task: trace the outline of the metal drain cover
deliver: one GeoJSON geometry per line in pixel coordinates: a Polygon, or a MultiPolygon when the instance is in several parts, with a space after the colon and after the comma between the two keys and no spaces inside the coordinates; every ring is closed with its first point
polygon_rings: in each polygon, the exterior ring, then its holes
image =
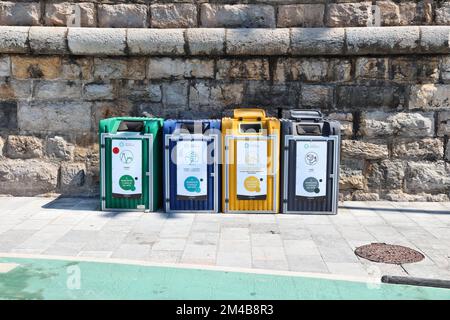
{"type": "Polygon", "coordinates": [[[385,243],[371,243],[373,244],[364,245],[359,247],[355,249],[355,254],[360,257],[371,261],[384,263],[395,264],[401,264],[418,262],[424,259],[424,255],[417,251],[413,249],[404,246],[387,244],[385,243]]]}

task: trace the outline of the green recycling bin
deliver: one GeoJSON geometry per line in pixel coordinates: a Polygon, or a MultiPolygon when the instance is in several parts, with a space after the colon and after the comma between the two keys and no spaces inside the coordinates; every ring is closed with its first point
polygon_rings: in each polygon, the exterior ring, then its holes
{"type": "Polygon", "coordinates": [[[117,117],[101,120],[99,124],[100,159],[100,182],[101,210],[131,210],[156,211],[160,207],[162,199],[161,152],[162,148],[161,144],[163,119],[157,118],[133,117],[117,117]]]}

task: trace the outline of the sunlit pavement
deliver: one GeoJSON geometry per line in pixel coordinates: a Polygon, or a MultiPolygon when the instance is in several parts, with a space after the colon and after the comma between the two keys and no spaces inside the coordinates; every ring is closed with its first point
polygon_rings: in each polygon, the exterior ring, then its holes
{"type": "Polygon", "coordinates": [[[293,271],[366,277],[380,277],[384,275],[399,275],[443,279],[450,279],[450,203],[347,202],[341,203],[339,213],[335,216],[244,214],[175,214],[134,212],[114,213],[97,211],[98,199],[68,198],[23,198],[1,197],[0,202],[0,255],[19,254],[23,256],[50,256],[113,259],[150,262],[293,271]],[[421,252],[427,257],[419,263],[399,265],[373,263],[357,257],[353,252],[355,247],[373,242],[382,242],[408,246],[421,252]]]}

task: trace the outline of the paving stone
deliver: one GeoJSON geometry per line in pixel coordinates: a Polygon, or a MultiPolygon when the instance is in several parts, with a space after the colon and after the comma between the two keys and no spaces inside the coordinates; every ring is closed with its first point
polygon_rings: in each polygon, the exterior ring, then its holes
{"type": "Polygon", "coordinates": [[[137,260],[146,260],[148,257],[150,253],[151,247],[150,245],[130,244],[121,244],[113,253],[111,257],[114,258],[126,259],[137,260]]]}
{"type": "Polygon", "coordinates": [[[251,268],[252,266],[252,260],[251,253],[250,251],[246,252],[234,252],[218,251],[217,255],[217,259],[216,262],[218,266],[222,266],[238,268],[251,268]]]}
{"type": "Polygon", "coordinates": [[[170,250],[171,251],[166,250],[160,251],[162,250],[154,250],[152,249],[149,257],[148,260],[152,262],[165,263],[176,263],[180,261],[182,253],[182,251],[178,251],[170,250]]]}
{"type": "Polygon", "coordinates": [[[250,240],[250,236],[249,231],[247,228],[234,228],[222,227],[221,229],[220,236],[221,240],[250,240]]]}
{"type": "Polygon", "coordinates": [[[179,239],[175,238],[177,239],[160,239],[156,242],[154,244],[152,247],[152,250],[159,251],[163,250],[178,251],[183,251],[186,245],[186,239],[179,239]]]}
{"type": "Polygon", "coordinates": [[[305,272],[324,273],[329,273],[327,266],[320,255],[319,256],[315,255],[314,256],[302,255],[287,255],[288,265],[290,271],[305,272]]]}

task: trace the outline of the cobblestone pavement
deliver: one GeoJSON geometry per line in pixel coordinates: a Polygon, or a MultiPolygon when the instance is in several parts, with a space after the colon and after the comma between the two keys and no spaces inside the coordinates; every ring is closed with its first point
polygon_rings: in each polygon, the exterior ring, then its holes
{"type": "Polygon", "coordinates": [[[56,256],[111,258],[167,263],[177,263],[322,273],[356,276],[407,275],[419,277],[450,279],[450,203],[342,202],[337,216],[230,214],[173,214],[134,212],[114,213],[97,211],[98,199],[74,198],[34,198],[2,197],[0,201],[0,253],[26,254],[56,256]],[[383,242],[408,246],[417,249],[427,257],[419,263],[400,265],[373,263],[357,257],[353,252],[355,247],[373,242],[383,242]]]}

